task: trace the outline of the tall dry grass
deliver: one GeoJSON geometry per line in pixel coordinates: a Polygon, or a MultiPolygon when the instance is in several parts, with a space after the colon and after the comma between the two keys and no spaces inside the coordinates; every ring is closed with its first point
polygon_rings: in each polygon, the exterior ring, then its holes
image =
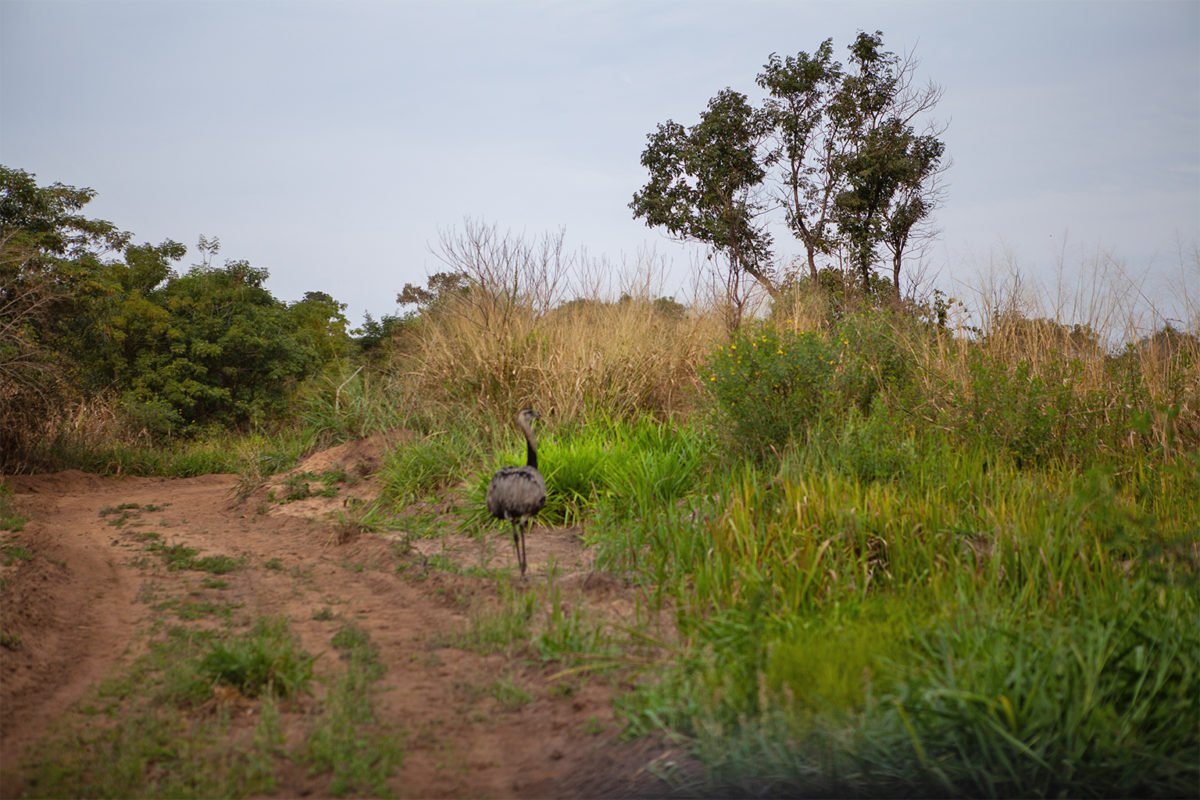
{"type": "Polygon", "coordinates": [[[469,221],[460,233],[443,236],[439,255],[448,268],[467,277],[468,290],[442,298],[424,312],[395,351],[392,369],[408,396],[421,404],[469,410],[504,419],[516,408],[532,405],[555,414],[560,421],[576,421],[598,414],[621,418],[649,414],[666,418],[688,409],[697,387],[697,366],[725,334],[719,314],[687,308],[669,298],[655,296],[654,264],[648,260],[624,270],[610,269],[580,254],[566,254],[560,233],[532,241],[469,221]],[[573,285],[575,297],[565,300],[573,285]]]}
{"type": "Polygon", "coordinates": [[[477,286],[463,296],[453,298],[424,319],[413,334],[415,340],[396,365],[414,396],[440,405],[465,406],[483,412],[507,415],[512,409],[532,404],[555,413],[560,420],[576,421],[598,412],[620,418],[646,413],[666,417],[686,410],[697,388],[697,366],[725,334],[720,319],[714,315],[687,312],[658,304],[646,297],[613,301],[581,299],[540,314],[528,304],[512,303],[477,286]]]}
{"type": "MultiPolygon", "coordinates": [[[[1104,423],[1141,416],[1135,426],[1166,451],[1200,447],[1200,307],[1183,280],[1181,290],[1173,293],[1169,310],[1156,306],[1144,284],[1108,253],[1089,255],[1070,276],[1060,260],[1049,284],[1033,282],[1009,264],[1004,277],[984,280],[971,303],[980,322],[975,336],[957,336],[952,354],[939,352],[940,371],[961,385],[968,379],[971,350],[1011,369],[1023,366],[1031,378],[1062,382],[1080,402],[1080,409],[1093,410],[1104,423]]],[[[1180,274],[1200,277],[1200,252],[1192,255],[1192,263],[1180,262],[1180,274]]]]}
{"type": "MultiPolygon", "coordinates": [[[[1186,323],[1168,325],[1165,315],[1144,303],[1145,292],[1111,260],[1100,259],[1073,288],[1061,273],[1049,288],[1026,280],[1009,264],[979,285],[974,297],[958,305],[961,316],[942,329],[916,315],[816,287],[800,287],[747,324],[769,324],[792,334],[808,331],[829,339],[835,349],[856,348],[855,364],[885,383],[900,374],[906,384],[877,387],[894,408],[935,426],[1008,425],[1016,436],[1075,436],[1077,452],[1092,446],[1087,430],[1101,426],[1107,433],[1094,446],[1113,449],[1151,442],[1169,451],[1200,446],[1200,316],[1186,292],[1181,293],[1186,323]]],[[[624,271],[566,251],[561,233],[531,240],[469,221],[460,232],[443,235],[439,257],[451,271],[466,276],[467,290],[441,298],[406,329],[390,364],[396,395],[436,416],[464,411],[503,420],[516,408],[532,404],[570,423],[594,417],[674,416],[697,406],[702,368],[727,337],[727,319],[718,302],[696,302],[690,308],[660,297],[649,258],[624,271]]]]}

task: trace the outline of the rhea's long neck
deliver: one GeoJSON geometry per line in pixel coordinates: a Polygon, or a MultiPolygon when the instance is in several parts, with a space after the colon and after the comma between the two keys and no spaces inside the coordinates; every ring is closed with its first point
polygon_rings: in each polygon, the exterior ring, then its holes
{"type": "Polygon", "coordinates": [[[521,419],[518,424],[526,440],[527,446],[527,466],[537,469],[537,457],[536,442],[530,429],[525,421],[521,419]]]}

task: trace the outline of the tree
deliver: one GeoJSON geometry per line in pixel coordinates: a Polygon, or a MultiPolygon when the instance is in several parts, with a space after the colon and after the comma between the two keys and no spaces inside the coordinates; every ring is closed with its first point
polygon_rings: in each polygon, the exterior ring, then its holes
{"type": "Polygon", "coordinates": [[[26,459],[45,422],[74,390],[70,378],[72,364],[58,350],[58,333],[65,324],[79,317],[81,297],[96,293],[103,281],[101,255],[124,246],[130,236],[105,220],[90,219],[79,213],[94,196],[94,192],[57,183],[39,188],[34,174],[0,165],[0,466],[16,465],[26,459]]]}
{"type": "Polygon", "coordinates": [[[729,89],[721,90],[691,129],[669,120],[651,134],[640,159],[650,178],[630,203],[635,216],[680,238],[703,243],[728,260],[729,292],[737,288],[737,276],[748,274],[776,299],[781,295],[773,267],[772,241],[766,226],[766,214],[782,209],[786,226],[804,246],[808,277],[815,282],[821,269],[846,257],[867,293],[886,281],[872,280],[884,248],[891,254],[892,287],[899,292],[902,261],[922,234],[939,198],[938,184],[944,150],[937,128],[916,134],[914,120],[934,107],[941,95],[937,86],[913,87],[916,62],[882,49],[882,33],[860,33],[850,45],[847,67],[834,59],[831,39],[823,42],[811,55],[802,51],[793,57],[771,54],[756,82],[766,93],[760,108],[753,107],[744,95],[729,89]],[[775,186],[773,198],[763,187],[775,186]]]}
{"type": "Polygon", "coordinates": [[[130,236],[104,220],[89,219],[81,211],[96,193],[59,184],[39,188],[33,174],[0,166],[0,461],[5,466],[27,463],[58,411],[77,401],[98,397],[111,398],[135,427],[159,434],[192,431],[210,425],[240,425],[282,414],[294,386],[329,361],[350,354],[343,307],[327,294],[313,291],[291,306],[275,299],[265,287],[267,272],[242,261],[227,261],[222,269],[210,265],[220,246],[217,238],[200,237],[201,264],[181,275],[172,268],[187,252],[179,242],[130,244],[130,236]]]}
{"type": "Polygon", "coordinates": [[[915,117],[934,108],[942,91],[933,84],[916,91],[911,83],[917,62],[882,50],[882,33],[859,33],[851,48],[850,66],[829,109],[848,142],[837,162],[845,184],[834,199],[834,216],[864,289],[870,287],[872,270],[878,260],[877,248],[884,246],[891,252],[892,290],[899,296],[902,259],[915,232],[933,210],[938,200],[937,179],[945,146],[936,137],[940,130],[917,135],[911,125],[915,117]]]}
{"type": "Polygon", "coordinates": [[[773,53],[757,78],[758,85],[769,93],[763,105],[773,132],[774,146],[765,160],[779,172],[780,202],[785,211],[788,227],[804,245],[810,278],[816,280],[818,272],[817,256],[828,254],[836,242],[830,234],[834,201],[841,183],[837,157],[845,144],[836,119],[827,113],[830,101],[842,77],[841,65],[833,60],[832,40],[826,39],[811,57],[804,52],[784,58],[773,53]]]}
{"type": "Polygon", "coordinates": [[[393,339],[410,319],[406,316],[384,314],[378,321],[368,312],[364,314],[364,319],[362,325],[352,331],[353,341],[361,354],[370,357],[377,357],[385,343],[393,339]]]}
{"type": "Polygon", "coordinates": [[[413,305],[417,307],[415,311],[409,313],[408,317],[414,317],[446,301],[451,297],[464,295],[471,288],[467,273],[460,271],[437,272],[428,277],[426,288],[407,282],[395,301],[401,305],[413,305]]]}
{"type": "MultiPolygon", "coordinates": [[[[142,313],[122,318],[117,325],[117,338],[136,341],[136,346],[125,349],[114,371],[114,379],[134,406],[153,410],[161,434],[193,431],[208,425],[236,426],[259,422],[283,413],[292,388],[321,364],[321,355],[312,349],[309,332],[297,324],[311,306],[295,312],[264,288],[269,273],[244,261],[227,261],[223,268],[196,266],[157,289],[142,313]]],[[[319,298],[308,302],[324,305],[319,298]]]]}
{"type": "Polygon", "coordinates": [[[650,136],[640,161],[650,172],[650,181],[635,194],[630,205],[636,218],[644,218],[650,226],[662,227],[678,238],[702,243],[727,261],[726,295],[740,307],[740,285],[743,273],[750,275],[774,295],[776,291],[771,270],[771,238],[762,218],[767,208],[761,188],[767,172],[760,160],[759,149],[769,129],[767,116],[752,107],[744,95],[726,88],[713,98],[697,124],[687,129],[672,120],[662,124],[650,136]]]}
{"type": "Polygon", "coordinates": [[[321,364],[343,360],[349,357],[352,347],[352,342],[348,330],[349,323],[344,314],[346,305],[337,301],[329,294],[319,291],[310,291],[305,293],[302,299],[288,306],[288,315],[292,322],[294,332],[299,342],[311,355],[314,360],[321,364]]]}
{"type": "Polygon", "coordinates": [[[913,242],[930,234],[926,226],[941,197],[941,187],[937,180],[943,170],[944,144],[931,134],[914,136],[909,132],[901,150],[897,187],[890,203],[886,206],[882,215],[881,242],[890,255],[893,285],[898,295],[900,291],[900,278],[903,260],[913,242]]]}

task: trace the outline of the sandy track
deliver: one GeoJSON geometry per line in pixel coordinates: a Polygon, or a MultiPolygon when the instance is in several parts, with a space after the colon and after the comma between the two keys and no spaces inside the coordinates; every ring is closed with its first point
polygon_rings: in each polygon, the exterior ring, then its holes
{"type": "MultiPolygon", "coordinates": [[[[348,620],[367,630],[387,669],[376,701],[383,722],[403,734],[404,764],[391,783],[400,797],[539,797],[656,795],[664,789],[644,767],[665,754],[652,743],[618,744],[609,688],[592,681],[569,695],[552,691],[546,669],[535,663],[458,649],[448,644],[491,590],[490,582],[429,570],[418,580],[397,573],[398,553],[383,537],[364,535],[339,546],[328,524],[300,515],[295,508],[234,501],[235,477],[211,476],[189,479],[102,478],[78,472],[7,478],[29,523],[16,535],[36,556],[6,568],[0,619],[4,630],[20,637],[16,648],[0,647],[0,795],[20,795],[24,778],[19,765],[68,709],[85,698],[102,679],[132,660],[144,645],[155,617],[154,600],[182,592],[203,577],[197,573],[168,572],[140,546],[136,532],[156,531],[166,542],[244,559],[245,566],[229,575],[225,595],[251,617],[285,615],[307,651],[328,654],[331,635],[348,620]],[[503,710],[495,700],[471,690],[504,675],[531,693],[532,701],[515,710],[503,710]],[[119,526],[116,507],[137,506],[119,526]],[[336,619],[316,613],[330,608],[336,619]]],[[[544,580],[546,554],[551,552],[562,566],[579,547],[569,532],[546,532],[530,546],[532,581],[544,580]]],[[[323,794],[325,782],[298,769],[282,771],[279,796],[323,794]]],[[[599,582],[597,604],[621,605],[611,586],[599,582]]],[[[320,656],[316,670],[337,669],[334,655],[320,656]]],[[[510,556],[501,541],[493,556],[501,561],[510,556]]]]}

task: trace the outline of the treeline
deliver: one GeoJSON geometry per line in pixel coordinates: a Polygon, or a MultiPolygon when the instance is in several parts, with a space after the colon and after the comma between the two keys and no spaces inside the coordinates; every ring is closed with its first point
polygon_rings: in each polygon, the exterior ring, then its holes
{"type": "Polygon", "coordinates": [[[88,218],[82,211],[95,191],[58,184],[38,186],[33,174],[0,165],[0,468],[26,467],[67,411],[86,407],[112,415],[125,434],[153,439],[198,433],[207,429],[262,425],[286,415],[289,399],[305,380],[352,355],[355,349],[342,304],[323,292],[308,292],[300,302],[283,303],[266,288],[267,271],[239,259],[213,265],[220,241],[200,237],[201,263],[180,267],[188,249],[174,241],[138,244],[110,222],[88,218]]]}
{"type": "Polygon", "coordinates": [[[437,252],[446,269],[421,286],[406,285],[396,299],[414,310],[351,327],[341,304],[324,292],[308,292],[300,302],[283,303],[266,288],[267,271],[237,260],[215,264],[220,242],[201,236],[198,263],[182,266],[188,250],[177,242],[133,244],[129,233],[81,213],[95,192],[58,184],[40,187],[28,172],[0,166],[0,469],[72,466],[54,455],[54,440],[67,432],[85,446],[98,440],[153,445],[218,431],[272,431],[300,420],[326,439],[357,436],[442,415],[506,419],[514,406],[535,403],[574,423],[600,417],[674,416],[717,405],[743,445],[772,453],[806,431],[815,415],[877,415],[879,425],[925,425],[995,437],[1022,457],[1040,459],[1150,445],[1169,451],[1194,447],[1200,435],[1195,389],[1200,337],[1168,326],[1114,348],[1114,332],[1039,317],[1004,298],[991,298],[978,327],[953,329],[953,302],[935,292],[924,302],[896,302],[893,293],[862,286],[856,271],[827,268],[792,280],[752,319],[730,332],[727,296],[690,308],[638,285],[601,290],[578,276],[602,270],[566,252],[561,234],[526,240],[471,221],[459,232],[444,234],[437,252]],[[755,347],[765,333],[788,346],[755,347]],[[839,402],[825,395],[853,387],[839,402]],[[727,358],[734,343],[741,363],[727,358]]]}

